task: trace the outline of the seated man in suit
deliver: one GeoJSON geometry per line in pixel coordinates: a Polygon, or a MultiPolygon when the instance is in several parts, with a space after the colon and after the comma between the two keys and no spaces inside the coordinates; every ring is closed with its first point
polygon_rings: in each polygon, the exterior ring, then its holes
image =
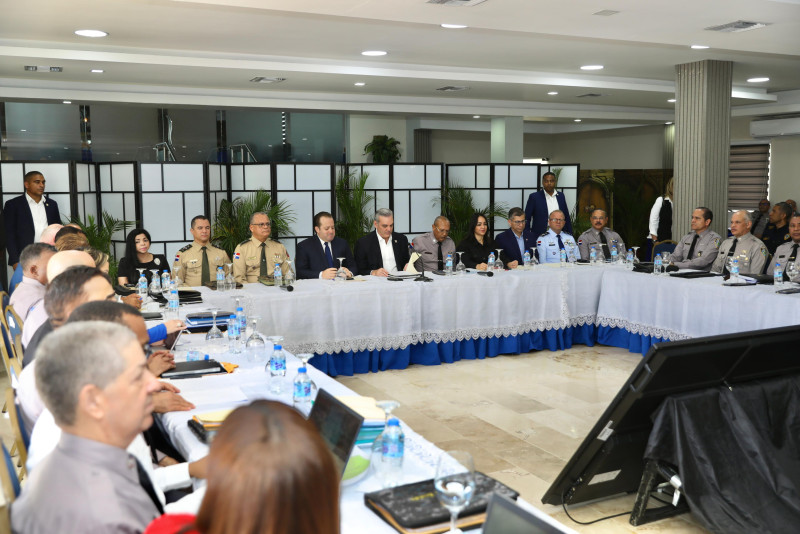
{"type": "Polygon", "coordinates": [[[46,404],[63,432],[57,447],[37,468],[12,506],[12,532],[20,534],[107,532],[142,532],[151,521],[163,513],[163,508],[143,467],[126,450],[135,437],[152,424],[153,396],[160,386],[145,366],[146,359],[140,344],[131,330],[119,324],[91,321],[64,326],[43,341],[37,359],[36,380],[46,404]]]}
{"type": "Polygon", "coordinates": [[[561,210],[565,215],[565,225],[564,230],[571,235],[573,231],[568,208],[565,197],[563,192],[556,191],[556,177],[554,173],[550,172],[546,172],[542,177],[542,189],[531,194],[528,199],[525,210],[525,214],[528,227],[534,236],[540,235],[548,230],[548,224],[549,214],[556,210],[561,210]]]}
{"type": "Polygon", "coordinates": [[[330,280],[335,278],[339,265],[337,258],[344,258],[343,266],[349,278],[358,272],[355,260],[348,244],[345,240],[335,236],[335,220],[329,212],[319,212],[314,217],[314,230],[316,235],[297,244],[295,265],[298,279],[314,279],[318,278],[330,280]]]}
{"type": "Polygon", "coordinates": [[[358,240],[355,247],[355,258],[359,273],[385,277],[394,271],[403,271],[410,259],[408,240],[404,235],[393,232],[394,221],[392,211],[382,207],[375,214],[374,221],[375,233],[370,233],[358,240]]]}
{"type": "Polygon", "coordinates": [[[508,219],[509,229],[502,232],[494,239],[497,246],[502,247],[504,255],[508,260],[505,265],[509,269],[515,268],[519,265],[523,264],[523,257],[525,251],[535,247],[535,239],[533,234],[526,228],[524,212],[518,207],[513,207],[508,214],[508,219]]]}

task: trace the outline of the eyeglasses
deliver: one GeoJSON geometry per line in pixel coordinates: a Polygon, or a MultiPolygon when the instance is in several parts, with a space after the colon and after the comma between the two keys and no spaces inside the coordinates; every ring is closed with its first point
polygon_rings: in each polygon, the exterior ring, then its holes
{"type": "Polygon", "coordinates": [[[523,219],[519,220],[512,220],[510,221],[511,223],[517,225],[526,223],[525,222],[525,220],[523,219]]]}
{"type": "Polygon", "coordinates": [[[434,227],[435,230],[440,233],[445,233],[445,234],[449,233],[450,230],[448,229],[443,229],[436,227],[434,227]]]}
{"type": "Polygon", "coordinates": [[[555,222],[565,222],[565,219],[563,218],[551,218],[550,221],[555,222]]]}
{"type": "Polygon", "coordinates": [[[253,223],[252,226],[256,226],[262,228],[267,228],[271,227],[271,222],[265,222],[261,223],[253,223]]]}

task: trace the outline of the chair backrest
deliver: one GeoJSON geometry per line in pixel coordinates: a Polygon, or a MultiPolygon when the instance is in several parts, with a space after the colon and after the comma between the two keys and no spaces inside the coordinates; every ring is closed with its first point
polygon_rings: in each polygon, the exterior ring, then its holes
{"type": "Polygon", "coordinates": [[[665,240],[660,242],[655,243],[653,249],[653,259],[657,254],[672,253],[676,247],[677,243],[671,240],[665,240]]]}
{"type": "Polygon", "coordinates": [[[5,311],[9,303],[10,296],[9,295],[6,291],[0,291],[0,299],[2,302],[2,312],[4,316],[5,312],[5,311]]]}
{"type": "Polygon", "coordinates": [[[5,315],[6,323],[9,330],[10,335],[10,339],[14,339],[18,335],[22,336],[23,321],[15,311],[12,305],[6,308],[5,315]]]}
{"type": "Polygon", "coordinates": [[[4,444],[0,443],[0,448],[2,448],[2,453],[3,457],[0,461],[0,482],[5,498],[7,508],[19,495],[21,490],[18,476],[10,455],[4,444]]]}
{"type": "Polygon", "coordinates": [[[23,469],[27,462],[27,451],[30,444],[30,436],[26,428],[20,409],[19,405],[16,400],[15,391],[11,388],[7,388],[5,398],[7,408],[12,428],[23,469]]]}
{"type": "Polygon", "coordinates": [[[15,357],[16,351],[9,334],[5,318],[5,315],[0,315],[0,337],[3,337],[0,341],[0,354],[2,357],[3,364],[10,379],[12,387],[16,387],[16,383],[21,372],[22,367],[21,360],[15,357]]]}

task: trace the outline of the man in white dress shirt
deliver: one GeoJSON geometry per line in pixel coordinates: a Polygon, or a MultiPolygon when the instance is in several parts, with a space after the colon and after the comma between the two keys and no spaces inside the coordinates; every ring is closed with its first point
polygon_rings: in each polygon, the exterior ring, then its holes
{"type": "Polygon", "coordinates": [[[25,321],[31,306],[44,298],[45,288],[48,281],[47,276],[47,264],[52,256],[57,252],[54,246],[44,243],[34,243],[25,247],[20,256],[20,261],[23,271],[23,278],[11,296],[9,302],[21,319],[25,321]]]}

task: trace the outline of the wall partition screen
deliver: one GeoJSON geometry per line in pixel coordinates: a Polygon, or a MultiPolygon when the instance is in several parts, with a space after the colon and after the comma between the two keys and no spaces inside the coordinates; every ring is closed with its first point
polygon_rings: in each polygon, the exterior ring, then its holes
{"type": "Polygon", "coordinates": [[[281,236],[280,240],[287,249],[290,257],[295,258],[296,243],[314,235],[313,224],[313,215],[321,211],[333,212],[335,172],[334,165],[330,164],[310,164],[275,164],[276,181],[275,186],[275,197],[278,202],[286,202],[287,206],[293,213],[294,222],[290,226],[290,236],[281,236]]]}
{"type": "Polygon", "coordinates": [[[138,164],[133,162],[126,162],[122,163],[106,163],[97,165],[97,171],[99,179],[100,203],[101,213],[106,212],[118,219],[133,223],[124,231],[115,232],[112,237],[112,248],[117,260],[125,256],[125,240],[127,232],[131,230],[141,218],[137,202],[138,188],[138,164]]]}

